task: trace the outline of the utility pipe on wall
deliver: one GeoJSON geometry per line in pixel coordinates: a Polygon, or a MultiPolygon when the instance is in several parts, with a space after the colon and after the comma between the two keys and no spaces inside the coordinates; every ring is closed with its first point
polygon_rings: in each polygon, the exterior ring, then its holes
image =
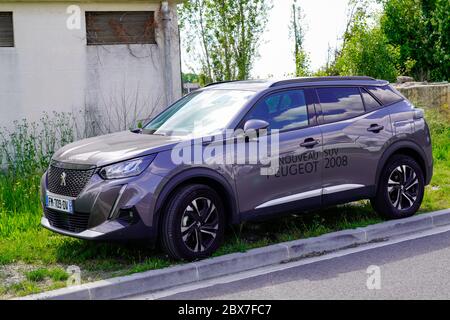
{"type": "Polygon", "coordinates": [[[172,53],[171,38],[171,20],[172,22],[171,14],[171,10],[168,1],[162,1],[161,4],[162,21],[164,40],[164,47],[165,81],[166,101],[168,105],[174,102],[173,83],[172,53]]]}

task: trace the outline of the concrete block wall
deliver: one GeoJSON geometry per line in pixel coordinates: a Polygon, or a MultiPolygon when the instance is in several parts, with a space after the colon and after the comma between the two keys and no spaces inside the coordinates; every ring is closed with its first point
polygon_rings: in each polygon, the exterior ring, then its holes
{"type": "Polygon", "coordinates": [[[411,83],[407,83],[399,85],[394,85],[396,88],[398,90],[409,99],[412,103],[418,107],[427,108],[433,108],[440,107],[444,105],[450,105],[450,83],[429,83],[431,84],[410,82],[411,83]]]}

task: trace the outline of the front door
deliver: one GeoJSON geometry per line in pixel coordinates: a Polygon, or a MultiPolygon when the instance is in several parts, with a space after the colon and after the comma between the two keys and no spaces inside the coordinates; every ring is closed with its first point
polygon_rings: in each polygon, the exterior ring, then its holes
{"type": "MultiPolygon", "coordinates": [[[[265,120],[269,123],[268,134],[274,135],[274,130],[279,130],[279,153],[271,155],[271,161],[279,164],[278,169],[270,175],[262,174],[261,169],[266,166],[260,164],[236,164],[234,170],[236,185],[239,201],[240,209],[244,219],[250,219],[267,214],[271,214],[283,211],[290,211],[319,206],[321,202],[322,168],[322,137],[320,128],[315,125],[315,113],[312,98],[315,91],[308,89],[293,89],[272,93],[263,97],[243,119],[242,124],[251,119],[265,120]]],[[[250,142],[238,142],[246,145],[248,151],[250,142]]],[[[269,144],[268,150],[273,145],[269,144]]]]}

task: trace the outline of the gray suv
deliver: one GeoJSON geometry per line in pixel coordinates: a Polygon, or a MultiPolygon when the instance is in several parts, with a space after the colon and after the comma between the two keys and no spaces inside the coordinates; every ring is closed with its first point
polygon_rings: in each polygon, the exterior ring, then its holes
{"type": "Polygon", "coordinates": [[[367,77],[319,77],[274,81],[243,81],[212,84],[184,97],[157,116],[141,129],[82,140],[63,147],[53,157],[50,165],[41,182],[44,227],[64,235],[91,240],[159,240],[164,250],[175,259],[195,260],[211,255],[222,242],[226,225],[365,199],[370,199],[375,210],[389,219],[406,218],[416,213],[422,202],[425,185],[429,184],[432,177],[433,165],[430,133],[422,109],[417,109],[387,82],[367,77]],[[252,159],[264,146],[271,150],[263,158],[275,164],[275,170],[263,172],[269,162],[252,159]],[[219,157],[228,161],[217,161],[219,157]]]}

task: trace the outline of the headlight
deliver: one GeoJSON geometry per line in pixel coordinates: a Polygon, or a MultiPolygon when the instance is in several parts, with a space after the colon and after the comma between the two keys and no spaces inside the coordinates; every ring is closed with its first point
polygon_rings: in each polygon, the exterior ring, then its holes
{"type": "Polygon", "coordinates": [[[151,163],[154,159],[156,155],[151,155],[153,156],[149,156],[122,162],[108,166],[104,167],[100,170],[99,174],[102,178],[107,180],[114,179],[118,179],[132,177],[140,175],[144,170],[146,170],[151,163]]]}

